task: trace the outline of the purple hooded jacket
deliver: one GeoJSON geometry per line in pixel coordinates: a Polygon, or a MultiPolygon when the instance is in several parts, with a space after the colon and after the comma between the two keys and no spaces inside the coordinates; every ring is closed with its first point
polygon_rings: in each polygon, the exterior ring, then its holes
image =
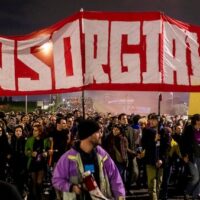
{"type": "MultiPolygon", "coordinates": [[[[70,192],[70,189],[73,184],[81,184],[82,182],[83,165],[81,159],[79,152],[76,149],[72,148],[70,150],[63,154],[56,165],[56,166],[53,173],[52,182],[54,187],[59,190],[63,192],[70,192]]],[[[98,146],[96,148],[98,164],[99,164],[100,187],[101,192],[108,198],[111,199],[119,200],[121,199],[125,199],[125,190],[122,179],[116,166],[113,161],[109,155],[102,147],[98,146]]]]}

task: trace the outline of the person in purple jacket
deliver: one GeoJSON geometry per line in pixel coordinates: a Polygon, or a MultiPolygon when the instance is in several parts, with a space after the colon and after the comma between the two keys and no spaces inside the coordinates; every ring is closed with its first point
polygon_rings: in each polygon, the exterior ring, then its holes
{"type": "Polygon", "coordinates": [[[105,198],[101,199],[106,199],[125,200],[125,190],[122,179],[116,166],[113,161],[109,155],[100,145],[101,143],[102,133],[98,123],[92,120],[83,120],[79,123],[78,130],[79,140],[70,150],[63,154],[57,163],[55,168],[53,172],[52,182],[54,187],[64,193],[64,199],[70,200],[81,200],[85,199],[89,200],[93,199],[89,192],[86,188],[83,177],[83,173],[87,171],[91,172],[96,182],[98,187],[105,198]]]}

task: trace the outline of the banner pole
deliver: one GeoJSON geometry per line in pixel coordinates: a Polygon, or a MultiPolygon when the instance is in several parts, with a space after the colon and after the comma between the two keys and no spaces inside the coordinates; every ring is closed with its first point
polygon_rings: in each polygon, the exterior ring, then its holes
{"type": "Polygon", "coordinates": [[[159,92],[158,103],[158,114],[160,117],[160,111],[162,98],[162,94],[160,93],[159,92]]]}
{"type": "Polygon", "coordinates": [[[82,91],[82,98],[81,96],[82,102],[82,109],[83,115],[83,119],[85,119],[85,94],[83,89],[82,91]]]}
{"type": "Polygon", "coordinates": [[[28,98],[26,94],[25,96],[25,112],[27,115],[28,111],[28,98]]]}
{"type": "MultiPolygon", "coordinates": [[[[80,10],[80,17],[81,15],[80,24],[80,31],[81,45],[82,61],[82,67],[84,73],[85,63],[85,53],[83,37],[83,31],[84,27],[83,22],[83,14],[84,10],[82,7],[80,10]]],[[[84,84],[84,76],[83,79],[83,84],[82,95],[81,99],[82,103],[82,109],[83,119],[85,119],[85,99],[84,84]]]]}

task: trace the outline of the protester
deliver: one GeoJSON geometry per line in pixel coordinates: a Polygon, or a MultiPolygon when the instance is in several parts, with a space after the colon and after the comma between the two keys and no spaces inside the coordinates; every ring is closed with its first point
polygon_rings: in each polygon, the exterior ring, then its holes
{"type": "Polygon", "coordinates": [[[114,198],[116,200],[125,199],[125,190],[122,179],[116,166],[111,158],[105,150],[104,151],[100,145],[101,143],[102,134],[98,123],[92,120],[84,120],[79,123],[78,130],[79,137],[80,141],[76,142],[74,146],[61,157],[58,162],[53,173],[52,183],[55,188],[63,192],[64,192],[66,200],[72,199],[69,197],[76,196],[78,200],[86,199],[89,200],[93,198],[90,195],[88,190],[83,182],[83,172],[90,171],[93,175],[98,187],[101,192],[101,196],[105,196],[106,198],[110,199],[114,198]]]}
{"type": "Polygon", "coordinates": [[[41,197],[42,188],[42,184],[47,166],[47,153],[49,148],[49,144],[48,140],[44,138],[42,125],[35,125],[33,128],[33,136],[28,138],[28,139],[25,145],[25,154],[28,158],[27,167],[29,172],[30,172],[32,180],[31,188],[31,192],[32,196],[31,195],[31,200],[39,200],[43,197],[41,197]]]}
{"type": "Polygon", "coordinates": [[[73,131],[74,125],[74,118],[72,114],[68,114],[65,119],[66,119],[66,129],[67,129],[69,133],[68,133],[67,148],[68,149],[72,146],[75,140],[75,136],[72,131],[73,131]]]}
{"type": "Polygon", "coordinates": [[[66,119],[62,116],[58,116],[56,120],[56,125],[55,129],[51,130],[53,131],[49,133],[49,135],[51,143],[51,148],[53,156],[52,162],[51,165],[54,166],[57,162],[63,153],[65,153],[67,149],[68,144],[67,144],[69,137],[68,139],[69,129],[68,131],[67,126],[66,119]]]}
{"type": "Polygon", "coordinates": [[[187,165],[188,165],[191,177],[185,189],[185,200],[189,200],[189,195],[192,195],[193,200],[194,199],[200,199],[200,114],[194,114],[191,119],[191,124],[186,126],[183,132],[183,146],[182,151],[183,159],[187,165]]]}
{"type": "Polygon", "coordinates": [[[113,125],[112,133],[108,136],[107,141],[107,142],[109,145],[110,146],[106,149],[109,154],[115,163],[119,171],[121,176],[124,183],[125,185],[126,181],[126,174],[128,162],[128,141],[125,135],[124,134],[123,130],[119,125],[115,125],[114,127],[113,125]]]}
{"type": "Polygon", "coordinates": [[[24,136],[23,135],[23,127],[19,125],[17,125],[14,129],[14,134],[11,138],[11,145],[10,143],[11,151],[11,166],[13,170],[13,176],[14,182],[18,190],[22,196],[23,196],[25,180],[27,178],[26,175],[26,165],[27,161],[24,150],[25,148],[25,143],[26,141],[24,136]]]}
{"type": "Polygon", "coordinates": [[[3,126],[0,126],[0,180],[5,180],[6,178],[5,172],[6,164],[10,158],[10,150],[11,152],[10,147],[8,141],[8,140],[5,130],[3,126]]]}
{"type": "Polygon", "coordinates": [[[29,115],[27,115],[25,114],[21,116],[20,123],[19,123],[23,128],[24,132],[23,130],[23,133],[25,137],[30,137],[32,133],[32,129],[31,128],[29,115]]]}
{"type": "Polygon", "coordinates": [[[168,138],[168,135],[162,127],[160,130],[159,121],[159,116],[154,113],[153,113],[149,115],[149,127],[144,129],[143,130],[143,134],[142,141],[141,141],[143,149],[145,152],[145,157],[144,157],[146,165],[147,178],[148,184],[148,188],[150,199],[151,200],[158,200],[159,198],[160,190],[162,182],[163,174],[163,167],[165,164],[166,159],[169,146],[170,146],[170,142],[168,138]]]}
{"type": "Polygon", "coordinates": [[[172,172],[172,167],[174,167],[173,164],[176,163],[177,159],[179,159],[180,160],[182,156],[181,155],[180,148],[177,142],[171,137],[172,129],[170,127],[166,127],[164,128],[169,135],[169,139],[170,143],[167,154],[167,157],[165,159],[165,163],[163,167],[163,172],[162,189],[162,200],[167,200],[168,198],[168,188],[172,172]]]}
{"type": "Polygon", "coordinates": [[[136,157],[137,157],[136,147],[135,132],[128,122],[128,117],[125,113],[121,113],[118,117],[119,126],[122,128],[124,133],[127,138],[128,142],[128,163],[127,176],[126,187],[127,193],[128,195],[132,195],[131,186],[137,181],[139,174],[138,166],[136,157]]]}

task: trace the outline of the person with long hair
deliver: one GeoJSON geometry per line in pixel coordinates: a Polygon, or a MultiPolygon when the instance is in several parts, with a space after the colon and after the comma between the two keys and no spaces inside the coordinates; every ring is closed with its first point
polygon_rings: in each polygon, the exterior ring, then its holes
{"type": "Polygon", "coordinates": [[[31,194],[32,192],[31,198],[34,200],[40,200],[41,198],[41,194],[42,184],[47,166],[47,159],[49,146],[49,142],[48,139],[43,137],[43,129],[42,125],[38,124],[33,126],[33,136],[29,137],[25,145],[25,153],[28,158],[27,167],[31,175],[32,181],[31,194]]]}
{"type": "Polygon", "coordinates": [[[24,186],[27,172],[26,169],[26,161],[27,161],[24,150],[26,141],[24,136],[23,135],[23,128],[21,125],[17,125],[14,129],[14,133],[11,137],[11,145],[10,143],[11,149],[11,166],[13,170],[13,176],[14,182],[21,195],[23,195],[24,186]]]}

